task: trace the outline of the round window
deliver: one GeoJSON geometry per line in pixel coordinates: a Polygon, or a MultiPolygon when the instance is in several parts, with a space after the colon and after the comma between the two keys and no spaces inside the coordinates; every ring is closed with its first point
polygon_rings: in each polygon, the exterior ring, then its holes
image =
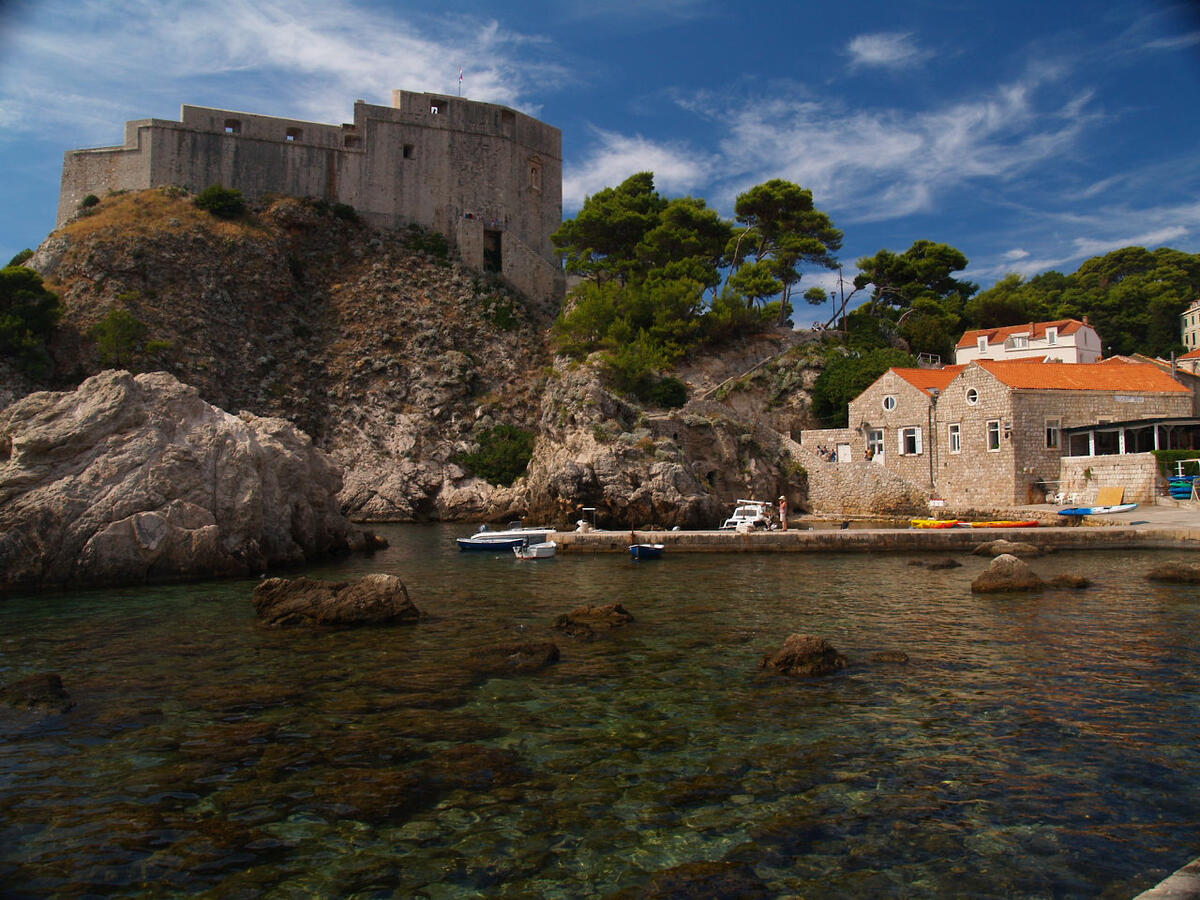
{"type": "Polygon", "coordinates": [[[895,396],[889,395],[883,398],[882,405],[884,410],[889,411],[896,409],[896,400],[895,396]]]}
{"type": "Polygon", "coordinates": [[[977,403],[979,398],[978,391],[972,388],[967,391],[966,398],[968,404],[973,405],[977,403]]]}

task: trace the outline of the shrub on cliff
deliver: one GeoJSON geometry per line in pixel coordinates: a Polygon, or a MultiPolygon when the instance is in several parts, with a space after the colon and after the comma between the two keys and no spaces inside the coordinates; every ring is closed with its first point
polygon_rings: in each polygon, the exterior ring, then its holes
{"type": "Polygon", "coordinates": [[[226,188],[218,184],[209,187],[197,194],[193,202],[195,206],[221,219],[234,219],[244,214],[246,210],[246,204],[243,195],[239,190],[226,188]]]}
{"type": "Polygon", "coordinates": [[[51,365],[46,343],[62,313],[57,295],[44,288],[40,274],[34,270],[23,266],[8,266],[0,271],[0,350],[13,361],[20,371],[34,377],[45,374],[51,365]]]}
{"type": "Polygon", "coordinates": [[[530,432],[512,425],[503,424],[481,431],[477,439],[478,449],[474,452],[457,455],[455,462],[492,484],[509,486],[524,473],[532,456],[534,435],[530,432]]]}
{"type": "Polygon", "coordinates": [[[142,349],[147,329],[146,325],[125,309],[118,308],[112,310],[99,322],[89,329],[88,334],[96,343],[101,362],[106,366],[118,368],[130,368],[142,349]]]}

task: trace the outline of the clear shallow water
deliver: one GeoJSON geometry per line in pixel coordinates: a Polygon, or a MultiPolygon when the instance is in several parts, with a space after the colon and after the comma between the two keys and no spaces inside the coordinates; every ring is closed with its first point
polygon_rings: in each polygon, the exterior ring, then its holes
{"type": "Polygon", "coordinates": [[[413,627],[334,632],[268,631],[255,625],[249,581],[10,599],[0,604],[0,684],[41,671],[59,672],[78,707],[41,723],[7,711],[0,720],[0,895],[124,896],[602,897],[664,883],[666,869],[724,861],[780,897],[1129,897],[1194,857],[1200,848],[1200,648],[1200,593],[1193,587],[1154,585],[1141,578],[1152,563],[1184,554],[1062,553],[1032,562],[1039,575],[1084,571],[1094,588],[1005,598],[971,596],[968,583],[986,562],[962,555],[963,568],[933,572],[908,566],[906,556],[680,555],[641,564],[613,554],[528,562],[454,550],[455,527],[386,528],[391,549],[308,572],[330,579],[383,570],[401,575],[429,619],[413,627]],[[824,635],[853,661],[842,674],[810,683],[763,675],[756,663],[794,631],[824,635]],[[480,680],[464,664],[473,647],[555,639],[563,659],[540,674],[480,680]],[[579,642],[552,631],[553,619],[581,604],[621,601],[638,621],[593,643],[579,642]],[[904,650],[908,664],[871,663],[881,650],[904,650]]]}

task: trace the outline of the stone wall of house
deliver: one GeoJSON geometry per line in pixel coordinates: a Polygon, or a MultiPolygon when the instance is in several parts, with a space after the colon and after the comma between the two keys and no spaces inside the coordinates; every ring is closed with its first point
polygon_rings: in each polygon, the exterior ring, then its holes
{"type": "Polygon", "coordinates": [[[1009,389],[981,367],[970,366],[937,397],[935,415],[937,426],[933,450],[935,462],[934,494],[954,506],[984,508],[1000,503],[1013,502],[1014,490],[1012,474],[1019,454],[1025,449],[1018,430],[1014,438],[1012,427],[1014,412],[1009,389]],[[999,446],[995,449],[988,449],[988,422],[999,422],[999,446]],[[950,425],[959,426],[959,451],[953,452],[950,445],[950,425]]]}
{"type": "Polygon", "coordinates": [[[928,488],[931,482],[932,465],[930,433],[930,396],[889,370],[849,404],[849,427],[860,435],[856,440],[856,457],[865,455],[871,430],[883,431],[883,466],[904,482],[928,488]],[[919,436],[919,447],[916,453],[902,452],[901,435],[905,428],[916,428],[919,436]],[[888,409],[888,398],[895,402],[888,409]]]}
{"type": "Polygon", "coordinates": [[[801,461],[808,473],[808,509],[814,515],[925,515],[928,510],[928,492],[921,486],[907,482],[881,464],[857,458],[850,462],[833,462],[810,450],[806,441],[801,452],[801,461]]]}
{"type": "Polygon", "coordinates": [[[1117,455],[1064,457],[1061,461],[1061,479],[1063,492],[1074,496],[1073,505],[1095,505],[1100,487],[1123,487],[1125,491],[1123,502],[1154,503],[1159,495],[1163,480],[1160,475],[1157,458],[1151,453],[1117,455]]]}

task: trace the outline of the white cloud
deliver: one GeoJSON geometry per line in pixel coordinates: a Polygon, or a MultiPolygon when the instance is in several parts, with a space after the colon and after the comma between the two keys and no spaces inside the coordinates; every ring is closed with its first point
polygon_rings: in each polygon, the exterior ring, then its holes
{"type": "Polygon", "coordinates": [[[1114,250],[1130,246],[1157,247],[1189,234],[1189,228],[1181,225],[1173,225],[1145,233],[1106,239],[1076,237],[1073,242],[1077,252],[1076,258],[1088,258],[1105,254],[1114,250]]]}
{"type": "Polygon", "coordinates": [[[852,66],[859,67],[907,68],[918,65],[930,55],[921,49],[913,42],[911,33],[891,32],[881,32],[856,36],[846,46],[845,53],[850,57],[852,66]]]}
{"type": "Polygon", "coordinates": [[[0,65],[0,120],[6,127],[54,133],[78,145],[119,136],[122,119],[174,115],[181,103],[213,103],[256,112],[333,122],[345,120],[356,98],[388,105],[392,88],[457,93],[459,65],[464,69],[464,96],[534,111],[525,100],[534,86],[548,77],[564,80],[566,70],[549,59],[549,49],[537,37],[507,31],[494,21],[449,17],[437,20],[361,7],[348,0],[199,0],[127,0],[79,4],[66,0],[50,0],[28,10],[10,41],[13,51],[0,65]],[[65,93],[61,85],[79,86],[65,93]]]}
{"type": "Polygon", "coordinates": [[[1006,181],[1072,149],[1093,117],[1088,111],[1088,94],[1077,94],[1067,103],[1040,110],[1035,94],[1054,74],[1048,70],[1034,70],[1021,80],[974,98],[926,111],[890,109],[846,111],[828,100],[784,99],[729,108],[724,117],[728,135],[720,146],[733,175],[725,187],[728,196],[770,177],[784,177],[811,189],[822,208],[839,207],[841,221],[860,222],[888,220],[934,209],[939,199],[978,179],[1006,181]]]}
{"type": "Polygon", "coordinates": [[[1029,251],[1019,248],[1007,251],[1003,254],[1003,258],[1007,260],[1019,260],[1027,258],[1031,255],[1029,251]]]}
{"type": "Polygon", "coordinates": [[[569,216],[580,208],[586,197],[606,187],[615,186],[637,172],[650,171],[654,173],[656,189],[661,193],[671,195],[687,193],[704,184],[711,174],[711,162],[709,158],[684,145],[658,142],[639,136],[628,136],[594,128],[597,145],[581,162],[568,166],[563,182],[563,199],[564,213],[569,216]]]}
{"type": "Polygon", "coordinates": [[[1175,50],[1200,45],[1200,31],[1194,31],[1189,33],[1169,38],[1163,38],[1150,41],[1143,45],[1144,49],[1157,50],[1175,50]]]}

